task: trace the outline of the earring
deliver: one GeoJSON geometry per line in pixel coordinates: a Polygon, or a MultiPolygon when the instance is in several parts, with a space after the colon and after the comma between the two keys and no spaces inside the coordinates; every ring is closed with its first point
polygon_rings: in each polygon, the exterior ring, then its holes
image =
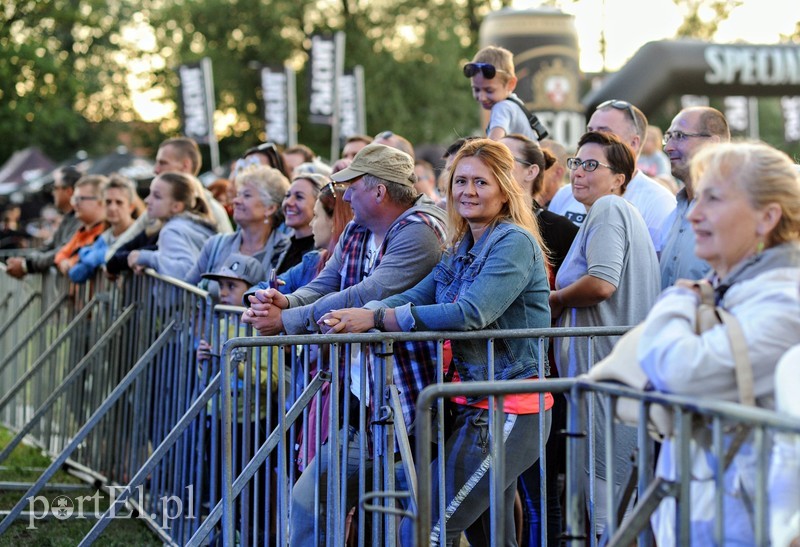
{"type": "Polygon", "coordinates": [[[756,248],[756,254],[761,254],[764,250],[765,246],[765,242],[762,240],[758,242],[756,248]]]}

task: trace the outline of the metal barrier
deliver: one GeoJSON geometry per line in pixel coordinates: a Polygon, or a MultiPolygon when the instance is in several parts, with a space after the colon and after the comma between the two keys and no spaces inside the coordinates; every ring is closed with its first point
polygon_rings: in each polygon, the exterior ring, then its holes
{"type": "MultiPolygon", "coordinates": [[[[362,471],[359,482],[358,535],[360,544],[365,542],[367,512],[381,511],[385,517],[372,519],[372,542],[393,544],[395,535],[395,515],[406,512],[395,504],[394,461],[395,441],[404,475],[413,492],[416,484],[414,467],[403,420],[393,419],[402,413],[392,375],[392,345],[408,341],[437,340],[439,364],[442,356],[442,344],[445,339],[486,339],[490,355],[494,337],[535,337],[543,344],[544,337],[569,335],[584,336],[590,345],[595,336],[620,335],[626,328],[601,328],[596,329],[547,329],[520,331],[429,333],[296,336],[237,338],[226,342],[223,354],[228,365],[219,374],[210,377],[203,392],[116,500],[116,504],[98,522],[85,541],[90,542],[105,528],[116,510],[133,494],[140,481],[160,463],[175,441],[201,419],[205,409],[221,389],[223,408],[223,483],[222,500],[214,505],[214,493],[209,498],[212,509],[188,544],[199,545],[221,530],[224,542],[249,542],[252,534],[260,534],[258,542],[286,544],[285,527],[272,525],[270,517],[287,523],[290,494],[296,471],[290,463],[299,458],[308,463],[308,442],[299,452],[294,445],[295,433],[300,429],[304,440],[315,430],[314,453],[321,454],[319,391],[326,382],[330,382],[328,431],[337,431],[342,409],[344,423],[349,423],[350,391],[342,387],[350,384],[349,365],[340,370],[341,363],[349,363],[355,347],[378,346],[378,350],[359,352],[362,367],[368,354],[372,356],[375,383],[370,387],[371,393],[384,393],[383,404],[374,404],[370,424],[365,410],[359,413],[359,457],[361,462],[381,460],[392,464],[376,467],[371,479],[362,471]],[[274,395],[267,391],[265,397],[268,408],[274,404],[269,398],[273,396],[279,409],[274,425],[267,420],[268,436],[255,432],[253,441],[237,439],[237,429],[246,437],[249,428],[233,427],[233,423],[247,423],[248,416],[242,414],[236,390],[223,389],[230,385],[244,358],[239,349],[271,346],[277,350],[277,362],[270,356],[268,367],[276,367],[278,380],[274,395]],[[330,348],[322,371],[313,371],[309,356],[313,354],[312,345],[330,348]],[[306,388],[300,393],[286,393],[287,376],[306,388]],[[376,443],[369,450],[363,432],[371,431],[376,443]],[[317,409],[315,420],[308,419],[312,407],[317,409]],[[234,456],[234,447],[242,447],[242,453],[234,456]],[[271,494],[259,497],[259,491],[271,494]],[[344,390],[344,401],[338,396],[344,390]]],[[[342,476],[347,458],[338,436],[332,435],[325,449],[330,463],[326,492],[318,490],[317,499],[328,497],[328,520],[322,523],[318,516],[314,523],[315,535],[326,529],[329,544],[340,544],[345,535],[347,483],[342,476]]],[[[364,375],[359,389],[363,400],[367,387],[364,375]]],[[[249,386],[254,381],[245,376],[250,367],[245,367],[244,385],[249,386]]],[[[441,383],[443,373],[438,366],[437,374],[441,383]]]]}
{"type": "MultiPolygon", "coordinates": [[[[55,461],[23,496],[0,525],[0,533],[8,528],[64,462],[96,478],[97,484],[113,490],[118,484],[126,484],[147,458],[150,451],[166,437],[191,403],[199,382],[194,361],[194,337],[210,327],[210,301],[206,292],[148,271],[146,276],[133,276],[120,286],[99,279],[83,287],[72,287],[75,302],[86,303],[71,322],[58,333],[52,344],[38,350],[36,362],[10,385],[4,384],[0,406],[15,415],[24,414],[22,423],[8,424],[18,434],[0,456],[2,461],[23,438],[40,445],[55,457],[55,461]]],[[[165,541],[172,541],[172,527],[164,527],[169,503],[193,507],[194,493],[185,487],[200,481],[189,473],[201,474],[201,466],[181,465],[191,461],[197,431],[183,437],[163,465],[153,471],[132,504],[165,541]]],[[[183,533],[183,519],[175,531],[183,533]]]]}
{"type": "MultiPolygon", "coordinates": [[[[4,267],[0,266],[0,398],[33,365],[43,349],[51,346],[57,337],[74,317],[78,309],[74,304],[75,300],[69,298],[68,284],[54,274],[28,276],[22,280],[14,278],[7,274],[4,267]]],[[[13,410],[0,411],[0,422],[12,428],[18,427],[26,421],[26,406],[21,406],[13,410]]]]}
{"type": "MultiPolygon", "coordinates": [[[[774,430],[800,434],[800,424],[770,412],[729,404],[698,401],[573,380],[443,383],[443,344],[445,340],[485,339],[492,374],[494,341],[509,338],[537,339],[542,354],[547,337],[581,337],[591,346],[595,337],[621,335],[627,328],[559,329],[504,331],[255,337],[239,323],[242,308],[212,306],[206,292],[151,272],[115,284],[98,278],[91,286],[64,292],[51,314],[64,313],[70,302],[69,320],[29,322],[28,332],[11,346],[24,348],[0,363],[0,418],[18,435],[0,456],[0,463],[24,437],[48,450],[56,459],[0,524],[1,534],[65,462],[91,476],[114,495],[112,504],[81,543],[90,545],[126,506],[133,507],[165,543],[199,545],[219,540],[225,543],[287,545],[292,489],[303,467],[319,478],[321,455],[328,459],[327,483],[315,485],[314,536],[340,546],[349,533],[357,544],[395,545],[399,517],[413,518],[418,545],[444,540],[444,527],[431,539],[433,502],[443,515],[445,499],[430,500],[431,479],[444,484],[444,470],[431,478],[431,411],[437,411],[437,459],[443,460],[443,400],[454,395],[490,395],[489,438],[502,438],[501,409],[508,394],[537,393],[542,407],[545,392],[565,393],[569,404],[569,425],[564,433],[567,445],[567,526],[563,537],[574,544],[652,544],[648,517],[664,497],[675,497],[679,543],[688,544],[689,479],[675,481],[653,476],[653,446],[643,420],[637,430],[637,460],[630,488],[615,492],[612,481],[596,487],[595,460],[603,460],[611,477],[619,462],[611,413],[596,421],[593,415],[623,396],[639,400],[642,411],[655,402],[672,407],[676,418],[676,452],[681,455],[679,469],[686,470],[698,419],[709,421],[709,453],[720,462],[726,458],[730,424],[751,424],[756,454],[765,455],[774,430]],[[422,392],[417,405],[414,460],[398,386],[394,382],[395,347],[408,341],[436,341],[436,383],[422,392]],[[603,538],[599,538],[594,504],[602,499],[610,509],[603,538]],[[347,458],[358,458],[357,494],[348,494],[347,458]],[[340,423],[353,424],[359,442],[351,447],[338,433],[340,423]],[[196,362],[196,342],[202,338],[212,343],[208,361],[196,362]],[[373,375],[360,374],[355,395],[350,390],[352,363],[373,375]],[[623,519],[630,498],[636,500],[632,513],[623,519]],[[348,515],[348,505],[357,498],[357,511],[348,515]],[[371,408],[355,403],[372,398],[371,408]]],[[[505,507],[499,480],[503,475],[504,443],[491,443],[491,521],[493,542],[503,537],[505,507]]],[[[754,535],[758,542],[767,537],[766,467],[756,470],[754,535]]],[[[0,294],[10,286],[9,309],[34,294],[0,272],[0,294]]],[[[540,500],[547,498],[545,437],[543,413],[539,418],[540,500]]],[[[716,476],[716,539],[724,536],[722,474],[716,476]]],[[[547,505],[541,503],[541,544],[547,539],[547,505]]],[[[14,329],[3,324],[0,338],[14,329]]]]}

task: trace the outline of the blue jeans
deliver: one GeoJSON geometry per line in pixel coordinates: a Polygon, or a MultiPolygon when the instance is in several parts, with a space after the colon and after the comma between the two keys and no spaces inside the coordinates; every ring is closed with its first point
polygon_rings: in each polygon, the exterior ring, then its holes
{"type": "MultiPolygon", "coordinates": [[[[445,454],[446,546],[457,544],[462,533],[485,513],[491,503],[489,475],[489,465],[491,461],[491,447],[489,441],[488,410],[457,405],[452,435],[446,441],[445,454]]],[[[503,428],[505,440],[506,471],[503,483],[506,511],[502,516],[505,520],[505,537],[499,543],[508,546],[517,546],[513,507],[518,476],[537,461],[539,450],[539,418],[537,414],[522,415],[504,414],[505,420],[503,428]]],[[[431,545],[439,546],[439,486],[435,480],[432,486],[432,520],[431,545]]],[[[414,545],[413,522],[405,518],[401,524],[401,545],[414,545]]],[[[551,416],[547,410],[545,421],[546,431],[549,435],[551,416]]],[[[438,460],[432,463],[432,477],[438,477],[438,460]]],[[[480,544],[482,539],[470,537],[472,544],[480,544]]],[[[483,528],[486,534],[491,534],[488,521],[483,528]]],[[[488,536],[482,543],[490,544],[488,536]]]]}
{"type": "MultiPolygon", "coordinates": [[[[292,490],[289,533],[290,545],[300,547],[325,544],[325,533],[327,525],[327,491],[328,483],[329,447],[325,444],[299,477],[292,490]],[[319,507],[315,507],[315,486],[319,483],[319,507]],[[315,520],[318,516],[319,532],[315,542],[315,520]],[[320,473],[318,482],[316,475],[317,458],[320,462],[320,473]]],[[[347,488],[346,506],[345,511],[356,504],[358,495],[358,478],[360,461],[359,452],[359,433],[353,426],[341,428],[338,433],[341,445],[346,440],[348,446],[346,476],[341,479],[346,482],[347,488]]],[[[371,460],[366,460],[368,477],[372,467],[371,460]]]]}

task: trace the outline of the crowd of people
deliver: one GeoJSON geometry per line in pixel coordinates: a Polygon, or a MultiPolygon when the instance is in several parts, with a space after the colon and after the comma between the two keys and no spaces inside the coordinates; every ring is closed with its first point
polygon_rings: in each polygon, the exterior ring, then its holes
{"type": "MultiPolygon", "coordinates": [[[[63,217],[50,242],[32,253],[6,259],[6,271],[17,278],[52,267],[80,284],[102,269],[112,276],[149,269],[207,289],[220,303],[245,307],[241,320],[262,335],[410,331],[433,331],[646,325],[638,351],[642,367],[657,391],[737,401],[734,359],[724,324],[698,335],[693,326],[700,299],[695,280],[709,280],[718,303],[742,323],[759,406],[776,408],[776,371],[780,358],[800,342],[800,171],[787,155],[763,143],[732,142],[725,117],[712,107],[683,108],[662,134],[633,103],[615,99],[597,105],[572,156],[561,143],[544,139],[516,102],[513,58],[506,49],[489,46],[463,68],[477,102],[491,114],[484,135],[459,139],[448,148],[439,166],[415,158],[413,144],[393,131],[347,139],[340,159],[330,167],[302,144],[282,151],[269,142],[250,149],[238,160],[229,180],[219,180],[208,190],[197,179],[201,161],[197,145],[188,138],[170,138],[159,147],[149,194],[142,204],[132,182],[120,176],[87,176],[69,167],[56,171],[53,198],[63,217]]],[[[597,338],[590,357],[586,342],[559,337],[541,354],[538,340],[510,339],[496,342],[491,378],[484,341],[448,341],[444,363],[437,363],[434,342],[406,342],[395,348],[394,382],[398,385],[405,424],[413,434],[417,395],[443,369],[451,382],[579,376],[612,351],[616,338],[597,338]]],[[[537,461],[540,413],[548,433],[563,428],[565,401],[548,393],[542,408],[538,395],[508,396],[504,406],[505,477],[503,485],[507,509],[519,495],[525,516],[521,528],[507,510],[504,545],[538,545],[540,504],[547,503],[549,544],[558,545],[561,517],[557,478],[560,438],[548,438],[548,500],[539,500],[537,461]]],[[[474,544],[488,544],[489,477],[487,473],[488,399],[456,398],[443,460],[432,465],[446,467],[446,544],[456,544],[463,533],[474,544]]],[[[784,486],[798,480],[800,445],[790,437],[775,445],[774,483],[781,509],[773,515],[773,540],[781,546],[800,539],[800,493],[784,486]]],[[[747,443],[726,473],[726,511],[744,516],[725,528],[726,540],[753,545],[752,507],[746,504],[756,463],[747,443]]],[[[305,461],[292,493],[289,529],[291,545],[313,545],[314,519],[325,513],[325,496],[315,505],[317,467],[305,461]]],[[[616,476],[607,477],[603,457],[597,460],[597,479],[620,485],[636,440],[634,429],[618,426],[616,476]]],[[[698,546],[713,541],[714,507],[699,498],[692,506],[692,537],[698,546]]],[[[659,546],[675,544],[674,510],[666,504],[652,519],[659,546]]],[[[694,446],[693,484],[713,479],[714,466],[702,446],[694,446]]],[[[358,409],[376,402],[359,391],[360,359],[354,354],[348,374],[358,409]]],[[[674,457],[668,441],[661,450],[657,472],[666,477],[675,475],[674,457]]],[[[339,432],[322,431],[323,440],[336,433],[357,450],[359,432],[343,422],[339,432]]],[[[783,359],[784,390],[797,385],[796,360],[783,359]]],[[[433,504],[431,542],[439,542],[439,504],[433,504]]],[[[786,391],[777,404],[797,416],[795,400],[786,391]]],[[[608,512],[601,496],[595,513],[600,534],[608,512]]],[[[347,480],[358,480],[358,460],[348,461],[347,480]]],[[[404,545],[411,541],[410,520],[399,526],[404,545]]],[[[203,339],[197,357],[206,361],[213,348],[203,339]]],[[[327,474],[327,451],[312,453],[327,474]]],[[[596,427],[603,432],[605,418],[597,412],[596,427]]]]}

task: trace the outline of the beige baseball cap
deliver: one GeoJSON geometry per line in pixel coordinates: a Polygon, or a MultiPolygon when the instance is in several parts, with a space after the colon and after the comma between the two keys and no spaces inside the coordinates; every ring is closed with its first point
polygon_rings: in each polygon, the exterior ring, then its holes
{"type": "Polygon", "coordinates": [[[331,175],[331,179],[336,182],[346,182],[362,176],[368,174],[402,185],[411,187],[417,181],[414,172],[414,162],[408,154],[394,148],[380,144],[369,144],[358,152],[349,166],[331,175]]]}

